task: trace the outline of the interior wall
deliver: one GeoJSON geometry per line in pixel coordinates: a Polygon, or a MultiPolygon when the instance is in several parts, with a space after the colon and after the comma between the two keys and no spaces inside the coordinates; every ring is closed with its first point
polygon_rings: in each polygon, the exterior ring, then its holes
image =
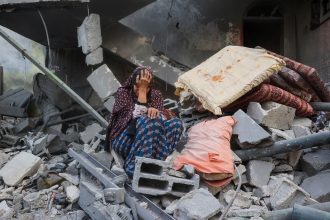
{"type": "Polygon", "coordinates": [[[330,82],[330,18],[319,26],[312,30],[311,27],[311,0],[301,0],[296,2],[297,28],[298,43],[297,52],[298,60],[317,69],[322,77],[326,82],[330,82]]]}

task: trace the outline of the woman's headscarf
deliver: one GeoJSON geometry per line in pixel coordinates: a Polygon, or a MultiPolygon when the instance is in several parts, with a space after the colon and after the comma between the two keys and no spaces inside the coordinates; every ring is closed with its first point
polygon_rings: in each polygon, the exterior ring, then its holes
{"type": "MultiPolygon", "coordinates": [[[[132,73],[131,75],[121,87],[117,90],[115,102],[107,130],[106,145],[105,149],[108,150],[110,149],[110,142],[114,140],[116,136],[122,132],[126,128],[130,121],[131,121],[134,109],[134,105],[137,101],[137,98],[134,92],[133,88],[136,83],[136,77],[140,74],[142,70],[147,69],[152,75],[152,71],[150,67],[137,67],[132,73]]],[[[152,83],[147,98],[147,107],[152,107],[162,111],[164,107],[163,106],[163,98],[161,92],[153,88],[152,87],[152,83]]]]}

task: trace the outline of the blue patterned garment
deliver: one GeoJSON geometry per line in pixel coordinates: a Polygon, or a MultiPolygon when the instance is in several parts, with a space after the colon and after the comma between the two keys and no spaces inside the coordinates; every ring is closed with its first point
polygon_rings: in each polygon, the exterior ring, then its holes
{"type": "Polygon", "coordinates": [[[112,143],[112,148],[125,159],[124,169],[129,177],[132,178],[134,173],[135,165],[135,156],[151,158],[161,160],[165,160],[167,156],[173,152],[175,148],[181,137],[183,130],[183,125],[181,120],[177,118],[173,118],[169,120],[164,120],[160,118],[151,119],[146,116],[142,116],[137,119],[136,126],[136,132],[135,136],[130,135],[127,128],[121,133],[116,137],[112,143]]]}

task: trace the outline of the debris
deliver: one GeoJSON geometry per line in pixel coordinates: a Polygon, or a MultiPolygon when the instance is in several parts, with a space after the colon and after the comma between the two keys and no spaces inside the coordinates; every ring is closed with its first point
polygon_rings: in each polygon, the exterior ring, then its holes
{"type": "Polygon", "coordinates": [[[241,148],[247,148],[252,147],[261,143],[267,141],[270,146],[273,143],[269,140],[271,136],[251,118],[244,112],[242,110],[238,110],[233,116],[233,118],[238,122],[234,125],[233,130],[233,135],[237,135],[238,137],[237,141],[241,148]]]}
{"type": "Polygon", "coordinates": [[[190,192],[185,195],[178,200],[176,207],[174,211],[174,217],[177,219],[184,219],[205,220],[210,218],[215,215],[223,208],[217,199],[214,198],[207,190],[203,189],[197,189],[190,192]]]}
{"type": "Polygon", "coordinates": [[[250,184],[257,187],[261,187],[265,185],[267,185],[268,182],[270,177],[270,174],[274,167],[273,163],[266,162],[266,161],[255,160],[251,160],[248,162],[247,169],[247,175],[249,184],[250,184]]]}
{"type": "MultiPolygon", "coordinates": [[[[241,190],[240,190],[237,195],[232,205],[232,206],[242,208],[248,208],[252,205],[252,201],[251,199],[252,193],[248,193],[241,190]]],[[[225,201],[226,201],[228,205],[233,198],[235,193],[235,191],[234,190],[230,190],[224,194],[225,201]]]]}
{"type": "Polygon", "coordinates": [[[41,208],[41,209],[45,209],[47,206],[47,195],[39,192],[34,192],[27,195],[23,198],[23,201],[24,207],[30,210],[33,210],[41,208]]]}
{"type": "Polygon", "coordinates": [[[8,206],[6,201],[2,201],[0,204],[0,219],[2,219],[7,220],[12,219],[13,214],[14,214],[12,209],[9,207],[8,206]]]}
{"type": "Polygon", "coordinates": [[[275,173],[289,172],[293,171],[293,170],[292,166],[291,166],[287,164],[280,164],[282,165],[275,166],[275,167],[272,172],[275,173]]]}
{"type": "Polygon", "coordinates": [[[100,47],[96,49],[87,55],[85,61],[87,65],[95,65],[99,64],[103,62],[103,49],[100,47]]]}
{"type": "Polygon", "coordinates": [[[5,164],[6,164],[10,157],[7,153],[0,152],[0,167],[1,167],[5,164]]]}
{"type": "Polygon", "coordinates": [[[74,203],[78,201],[80,193],[79,189],[76,186],[72,185],[68,185],[70,186],[66,186],[64,187],[67,197],[67,201],[71,203],[74,203]]]}
{"type": "Polygon", "coordinates": [[[303,155],[302,160],[301,162],[303,171],[304,171],[309,175],[314,175],[318,172],[323,170],[330,169],[330,150],[325,150],[320,149],[313,152],[303,155]]]}
{"type": "Polygon", "coordinates": [[[186,179],[174,177],[168,175],[168,171],[170,168],[170,164],[167,162],[148,158],[138,157],[137,156],[136,161],[135,169],[133,177],[132,186],[134,191],[150,195],[161,195],[170,194],[176,196],[182,196],[191,191],[198,188],[199,184],[199,176],[195,174],[191,179],[186,179]]]}
{"type": "Polygon", "coordinates": [[[41,158],[38,157],[26,152],[21,152],[9,161],[0,171],[0,175],[3,179],[6,185],[13,186],[15,186],[21,182],[25,177],[33,175],[38,169],[41,163],[41,158]]]}
{"type": "Polygon", "coordinates": [[[73,175],[66,173],[59,173],[58,175],[63,178],[70,182],[71,183],[75,185],[79,185],[79,179],[78,175],[73,175]]]}
{"type": "Polygon", "coordinates": [[[307,191],[311,196],[311,197],[319,202],[330,202],[330,187],[329,183],[330,177],[330,170],[325,170],[313,176],[304,179],[300,187],[307,191]]]}
{"type": "Polygon", "coordinates": [[[293,121],[295,116],[295,109],[290,107],[273,102],[267,102],[260,104],[255,102],[251,102],[248,107],[247,112],[248,115],[252,118],[259,124],[261,124],[270,128],[281,129],[286,130],[290,128],[290,123],[291,125],[293,121]]]}
{"type": "Polygon", "coordinates": [[[84,143],[86,144],[90,142],[95,136],[95,135],[101,131],[102,131],[103,128],[97,123],[94,123],[90,125],[85,128],[85,131],[80,133],[80,138],[83,142],[84,143]]]}
{"type": "Polygon", "coordinates": [[[12,89],[7,91],[2,95],[0,97],[0,114],[15,117],[24,117],[28,116],[27,113],[27,109],[29,105],[32,98],[32,93],[22,88],[18,88],[16,89],[12,89]]]}
{"type": "Polygon", "coordinates": [[[227,216],[230,217],[258,217],[263,215],[268,212],[268,209],[266,207],[253,205],[250,208],[246,209],[233,209],[235,208],[230,209],[227,216]]]}
{"type": "Polygon", "coordinates": [[[312,120],[311,120],[308,118],[294,118],[293,122],[291,123],[291,127],[296,126],[301,126],[309,128],[313,127],[312,126],[312,120]]]}
{"type": "Polygon", "coordinates": [[[82,49],[83,53],[86,54],[90,53],[99,47],[102,43],[101,29],[100,20],[100,16],[97,14],[90,14],[89,16],[85,18],[82,24],[78,29],[78,46],[83,48],[82,49]]]}

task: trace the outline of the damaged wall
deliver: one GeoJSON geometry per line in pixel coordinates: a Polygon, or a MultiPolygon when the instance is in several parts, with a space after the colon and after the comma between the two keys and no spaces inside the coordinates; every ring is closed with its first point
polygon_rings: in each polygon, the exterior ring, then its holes
{"type": "Polygon", "coordinates": [[[311,27],[311,12],[312,0],[305,0],[303,1],[297,1],[296,5],[297,7],[297,29],[298,43],[297,52],[298,58],[301,62],[311,66],[317,69],[322,77],[326,82],[330,82],[330,18],[319,26],[312,30],[311,27]]]}
{"type": "MultiPolygon", "coordinates": [[[[24,58],[20,52],[19,52],[5,40],[0,37],[0,46],[1,50],[0,57],[0,65],[3,66],[4,72],[4,91],[11,89],[19,87],[23,87],[31,91],[32,91],[32,87],[33,77],[37,72],[40,72],[40,70],[34,66],[31,62],[24,58]]],[[[34,57],[42,64],[45,65],[46,48],[42,45],[20,35],[8,29],[1,26],[1,28],[6,31],[6,33],[12,37],[30,53],[34,57]]]]}

